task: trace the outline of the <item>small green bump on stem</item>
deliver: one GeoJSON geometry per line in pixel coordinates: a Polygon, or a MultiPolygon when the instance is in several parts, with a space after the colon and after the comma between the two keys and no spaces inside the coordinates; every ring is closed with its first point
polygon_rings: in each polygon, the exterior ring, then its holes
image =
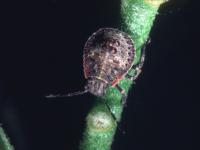
{"type": "Polygon", "coordinates": [[[113,120],[108,113],[106,113],[102,111],[103,112],[99,111],[95,111],[95,112],[89,114],[87,118],[88,127],[95,132],[105,132],[111,129],[112,129],[113,124],[113,120]]]}
{"type": "Polygon", "coordinates": [[[113,141],[109,139],[113,139],[113,138],[117,125],[114,119],[111,115],[109,111],[102,101],[97,101],[95,109],[92,109],[86,119],[87,124],[86,125],[86,130],[83,135],[83,138],[88,140],[85,140],[80,143],[80,150],[109,150],[113,141]]]}
{"type": "Polygon", "coordinates": [[[95,104],[96,108],[95,106],[90,112],[86,119],[87,125],[90,129],[91,126],[91,130],[98,132],[99,131],[108,131],[114,127],[115,125],[115,121],[113,117],[112,119],[112,116],[109,111],[109,110],[105,104],[104,100],[100,99],[98,99],[95,104]]]}

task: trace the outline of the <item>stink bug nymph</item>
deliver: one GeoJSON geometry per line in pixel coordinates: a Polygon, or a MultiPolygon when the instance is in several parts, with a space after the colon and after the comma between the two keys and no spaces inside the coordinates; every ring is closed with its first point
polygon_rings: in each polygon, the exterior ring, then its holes
{"type": "Polygon", "coordinates": [[[141,71],[142,66],[144,61],[144,50],[140,60],[140,62],[136,65],[132,65],[135,57],[135,51],[134,44],[131,38],[125,33],[117,29],[109,28],[101,28],[96,32],[91,35],[87,41],[84,48],[83,59],[84,76],[87,80],[87,83],[85,87],[84,91],[66,94],[67,95],[52,95],[46,96],[51,98],[54,97],[63,97],[77,95],[82,94],[88,92],[92,94],[104,98],[106,91],[109,86],[112,86],[119,90],[124,97],[126,97],[126,93],[118,84],[120,80],[126,77],[131,80],[135,80],[141,71]],[[132,67],[137,73],[133,76],[129,75],[128,72],[132,67]]]}

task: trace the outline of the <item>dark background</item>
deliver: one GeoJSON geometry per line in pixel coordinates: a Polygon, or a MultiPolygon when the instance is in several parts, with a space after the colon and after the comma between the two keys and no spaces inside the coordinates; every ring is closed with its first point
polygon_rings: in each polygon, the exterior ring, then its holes
{"type": "MultiPolygon", "coordinates": [[[[0,121],[8,134],[16,150],[77,150],[84,128],[84,120],[93,102],[94,97],[89,94],[68,98],[49,100],[44,99],[44,95],[52,93],[66,93],[83,89],[86,82],[83,75],[82,62],[83,47],[86,40],[93,32],[102,27],[118,27],[119,7],[119,1],[115,0],[87,0],[60,2],[57,4],[55,0],[42,2],[44,1],[30,3],[18,2],[9,6],[6,10],[1,13],[1,29],[0,78],[0,121]]],[[[198,78],[199,62],[199,16],[198,12],[199,6],[198,2],[192,3],[192,1],[184,3],[180,1],[172,1],[167,4],[163,5],[157,17],[150,35],[151,41],[146,50],[147,54],[143,72],[138,79],[136,84],[129,94],[128,101],[128,107],[124,110],[122,122],[119,124],[121,130],[125,131],[125,135],[118,129],[113,146],[112,150],[177,150],[181,149],[194,150],[199,149],[199,104],[198,100],[199,90],[198,78]]]]}

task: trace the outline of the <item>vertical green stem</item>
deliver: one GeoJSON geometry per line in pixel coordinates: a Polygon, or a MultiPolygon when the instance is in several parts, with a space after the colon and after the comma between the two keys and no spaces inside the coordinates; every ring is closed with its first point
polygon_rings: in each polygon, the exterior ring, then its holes
{"type": "MultiPolygon", "coordinates": [[[[86,128],[83,135],[83,138],[80,145],[80,150],[110,150],[114,135],[117,127],[117,123],[113,118],[110,112],[106,106],[104,101],[108,104],[112,112],[118,120],[120,120],[123,109],[121,102],[122,95],[117,89],[113,87],[109,87],[106,93],[105,100],[102,100],[100,98],[96,98],[95,103],[93,106],[86,119],[86,128]]],[[[134,42],[136,50],[136,55],[134,60],[134,64],[138,62],[141,54],[141,48],[148,38],[149,34],[158,10],[159,6],[167,0],[121,0],[121,19],[123,31],[129,34],[132,38],[134,42]]],[[[125,78],[120,81],[119,86],[123,89],[128,93],[129,89],[131,88],[132,82],[126,78],[125,78]]],[[[134,74],[135,70],[129,70],[129,74],[134,74]]]]}
{"type": "Polygon", "coordinates": [[[10,144],[9,140],[4,131],[0,126],[0,150],[14,150],[13,146],[10,144]]]}

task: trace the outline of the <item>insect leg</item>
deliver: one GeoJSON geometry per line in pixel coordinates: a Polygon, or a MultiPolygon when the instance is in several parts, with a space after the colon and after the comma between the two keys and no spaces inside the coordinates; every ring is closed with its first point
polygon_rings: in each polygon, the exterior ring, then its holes
{"type": "Polygon", "coordinates": [[[55,94],[57,95],[51,94],[44,97],[48,98],[59,98],[70,97],[78,95],[81,95],[88,92],[88,90],[86,87],[83,91],[79,91],[71,93],[65,94],[55,94]]]}
{"type": "Polygon", "coordinates": [[[121,104],[122,102],[123,107],[126,106],[127,95],[124,89],[122,89],[117,83],[115,87],[116,87],[116,88],[122,95],[121,104]]]}
{"type": "Polygon", "coordinates": [[[104,99],[104,103],[109,111],[112,117],[116,122],[117,125],[119,122],[118,120],[111,110],[110,106],[109,106],[105,100],[104,99]]]}
{"type": "Polygon", "coordinates": [[[140,59],[138,63],[132,66],[132,70],[133,68],[136,72],[135,75],[132,76],[128,74],[125,76],[132,81],[137,79],[137,78],[141,72],[142,70],[142,68],[144,64],[145,57],[145,53],[146,45],[150,43],[150,37],[143,46],[141,50],[141,55],[140,59]]]}

